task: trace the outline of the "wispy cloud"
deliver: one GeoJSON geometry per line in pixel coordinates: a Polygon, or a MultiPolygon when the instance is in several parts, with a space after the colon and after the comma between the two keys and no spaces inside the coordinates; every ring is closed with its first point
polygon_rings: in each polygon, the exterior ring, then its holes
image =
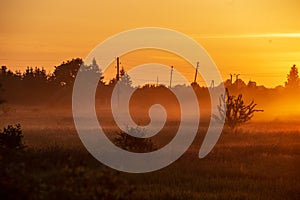
{"type": "Polygon", "coordinates": [[[227,34],[221,35],[198,35],[200,34],[194,35],[196,34],[192,35],[196,38],[203,39],[231,39],[248,38],[300,38],[300,33],[267,33],[263,34],[243,34],[225,35],[227,34]]]}

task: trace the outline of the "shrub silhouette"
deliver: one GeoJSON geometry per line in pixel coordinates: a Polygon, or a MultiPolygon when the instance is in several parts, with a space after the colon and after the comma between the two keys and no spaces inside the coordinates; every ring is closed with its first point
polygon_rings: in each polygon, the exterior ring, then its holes
{"type": "MultiPolygon", "coordinates": [[[[24,148],[25,147],[22,141],[23,135],[22,131],[21,126],[22,125],[18,124],[14,126],[12,125],[8,125],[8,126],[3,128],[3,131],[0,130],[0,153],[2,153],[2,154],[8,150],[19,150],[24,148]]],[[[10,110],[10,108],[8,107],[2,107],[0,108],[4,114],[8,113],[10,110]]],[[[1,104],[5,101],[0,99],[0,104],[1,104]]],[[[1,90],[1,83],[0,85],[0,92],[1,90]]],[[[1,111],[0,113],[1,115],[1,111]]]]}
{"type": "Polygon", "coordinates": [[[14,126],[13,125],[9,125],[1,131],[0,132],[0,146],[1,150],[19,150],[24,148],[25,147],[22,140],[23,136],[22,130],[20,124],[18,124],[14,126]]]}
{"type": "MultiPolygon", "coordinates": [[[[118,146],[125,150],[133,152],[143,153],[145,152],[149,152],[157,149],[155,145],[150,138],[142,138],[134,137],[130,135],[123,131],[122,131],[118,133],[117,132],[117,136],[114,140],[114,143],[118,146]]],[[[130,128],[126,131],[129,133],[133,133],[135,135],[141,135],[141,136],[145,134],[144,130],[139,128],[130,128]]]]}
{"type": "Polygon", "coordinates": [[[219,99],[218,112],[219,110],[219,116],[213,114],[213,118],[217,121],[224,121],[225,119],[225,125],[234,130],[237,127],[242,124],[243,124],[248,121],[253,117],[255,112],[263,112],[263,110],[259,110],[255,109],[256,105],[253,100],[247,106],[242,98],[242,94],[240,94],[236,97],[232,95],[230,95],[228,90],[226,87],[226,90],[225,95],[221,95],[219,99]]]}

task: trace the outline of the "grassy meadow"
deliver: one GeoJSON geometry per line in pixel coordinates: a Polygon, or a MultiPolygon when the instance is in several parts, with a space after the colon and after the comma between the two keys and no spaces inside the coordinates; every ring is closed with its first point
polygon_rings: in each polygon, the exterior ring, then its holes
{"type": "MultiPolygon", "coordinates": [[[[117,171],[105,166],[92,157],[81,143],[73,124],[71,113],[55,109],[43,110],[37,107],[19,107],[5,115],[1,115],[0,127],[10,124],[21,123],[23,131],[26,149],[20,152],[10,152],[0,158],[0,199],[7,199],[150,199],[296,199],[300,199],[300,123],[296,121],[291,122],[285,121],[258,121],[250,122],[234,132],[224,130],[217,144],[209,155],[202,159],[198,159],[198,151],[206,129],[205,125],[201,126],[193,144],[185,154],[175,162],[167,167],[154,172],[142,174],[132,174],[117,171]]],[[[168,127],[171,133],[173,127],[168,127]]]]}

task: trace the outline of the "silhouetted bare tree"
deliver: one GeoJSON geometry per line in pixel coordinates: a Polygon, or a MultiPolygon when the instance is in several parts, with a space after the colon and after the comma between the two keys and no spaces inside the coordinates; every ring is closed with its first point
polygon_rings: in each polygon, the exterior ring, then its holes
{"type": "Polygon", "coordinates": [[[240,94],[236,97],[232,95],[230,95],[228,89],[226,89],[226,93],[219,98],[219,104],[218,106],[219,116],[213,114],[213,118],[217,121],[224,121],[225,119],[225,126],[226,124],[229,128],[234,129],[240,125],[243,124],[248,121],[252,118],[255,112],[261,112],[264,110],[259,110],[255,109],[256,105],[253,100],[251,103],[247,105],[245,104],[243,99],[242,98],[242,94],[240,94]]]}

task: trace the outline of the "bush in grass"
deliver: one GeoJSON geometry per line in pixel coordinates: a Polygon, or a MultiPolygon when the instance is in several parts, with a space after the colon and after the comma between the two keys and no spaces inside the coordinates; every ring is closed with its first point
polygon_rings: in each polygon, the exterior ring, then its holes
{"type": "Polygon", "coordinates": [[[117,132],[117,136],[114,140],[114,143],[118,146],[125,150],[133,152],[143,153],[144,152],[150,152],[156,150],[157,148],[150,138],[143,138],[133,137],[125,132],[132,133],[135,135],[141,135],[141,136],[145,135],[145,131],[143,129],[137,128],[129,128],[126,132],[122,131],[118,133],[117,132]]]}
{"type": "Polygon", "coordinates": [[[0,147],[2,151],[5,150],[19,150],[24,148],[25,147],[22,140],[23,139],[23,135],[20,123],[16,125],[9,125],[5,128],[4,128],[2,132],[0,129],[0,147]]]}

